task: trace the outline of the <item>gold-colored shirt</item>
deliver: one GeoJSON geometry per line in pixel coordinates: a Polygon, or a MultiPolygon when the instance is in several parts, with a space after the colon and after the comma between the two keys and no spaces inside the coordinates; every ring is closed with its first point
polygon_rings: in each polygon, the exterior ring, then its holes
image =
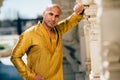
{"type": "Polygon", "coordinates": [[[45,80],[63,80],[62,60],[62,35],[70,29],[78,24],[78,22],[82,19],[82,15],[78,15],[74,13],[71,16],[65,19],[57,24],[52,31],[52,36],[50,37],[49,38],[48,34],[46,30],[40,22],[37,25],[30,28],[24,32],[20,35],[19,39],[14,48],[11,56],[11,60],[17,69],[20,74],[24,79],[25,80],[33,80],[36,74],[40,74],[41,76],[45,78],[45,80]],[[27,54],[27,66],[22,59],[22,57],[25,55],[23,54],[27,54]]]}

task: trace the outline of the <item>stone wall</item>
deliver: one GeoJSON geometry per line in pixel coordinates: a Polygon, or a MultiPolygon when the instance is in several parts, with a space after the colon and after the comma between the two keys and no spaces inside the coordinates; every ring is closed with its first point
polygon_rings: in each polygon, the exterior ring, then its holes
{"type": "MultiPolygon", "coordinates": [[[[64,80],[84,80],[84,72],[79,70],[79,68],[81,65],[80,51],[80,47],[79,44],[80,46],[79,31],[79,27],[74,27],[74,28],[63,35],[63,52],[64,56],[63,60],[64,59],[63,63],[64,75],[64,80]]],[[[74,5],[76,4],[76,0],[52,0],[52,2],[57,4],[60,5],[61,9],[62,7],[63,15],[61,16],[61,20],[67,17],[72,14],[74,5]]]]}
{"type": "Polygon", "coordinates": [[[62,14],[61,19],[63,19],[69,16],[73,11],[73,7],[75,3],[75,0],[52,0],[52,3],[58,4],[61,8],[63,12],[63,16],[62,14]]]}
{"type": "MultiPolygon", "coordinates": [[[[66,55],[66,57],[69,63],[70,63],[73,68],[73,71],[77,69],[79,70],[77,71],[84,72],[84,70],[86,74],[84,80],[119,80],[120,78],[120,35],[119,37],[120,31],[119,33],[120,27],[119,28],[120,24],[120,0],[51,0],[54,2],[52,3],[57,3],[61,6],[63,10],[63,14],[62,19],[66,17],[70,14],[72,13],[72,9],[75,3],[81,2],[84,4],[85,8],[84,18],[83,18],[82,22],[80,22],[77,28],[79,35],[76,36],[78,36],[73,42],[69,42],[70,39],[71,41],[73,37],[70,36],[74,34],[76,35],[78,33],[74,33],[74,32],[76,29],[72,29],[75,30],[73,31],[68,32],[63,38],[63,40],[69,41],[66,44],[66,42],[62,45],[67,44],[68,46],[72,46],[73,44],[71,43],[79,41],[78,42],[79,44],[79,48],[78,45],[75,49],[75,46],[73,52],[76,48],[79,49],[77,56],[79,56],[78,60],[80,61],[79,69],[74,67],[76,67],[77,66],[72,66],[73,65],[75,64],[74,59],[72,59],[73,54],[71,57],[68,53],[70,53],[69,50],[65,50],[63,51],[68,51],[66,55]]],[[[80,77],[78,78],[81,74],[76,74],[75,76],[75,80],[81,80],[80,77]]],[[[70,47],[69,49],[71,50],[70,47]]],[[[76,58],[77,60],[77,57],[76,58]]]]}

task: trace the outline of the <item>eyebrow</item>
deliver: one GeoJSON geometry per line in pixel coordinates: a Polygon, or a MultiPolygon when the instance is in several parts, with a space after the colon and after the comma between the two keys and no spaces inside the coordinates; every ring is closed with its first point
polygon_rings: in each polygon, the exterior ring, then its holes
{"type": "MultiPolygon", "coordinates": [[[[53,15],[53,13],[52,12],[48,12],[48,14],[53,15]]],[[[57,17],[61,16],[57,14],[58,15],[54,15],[57,17]]]]}

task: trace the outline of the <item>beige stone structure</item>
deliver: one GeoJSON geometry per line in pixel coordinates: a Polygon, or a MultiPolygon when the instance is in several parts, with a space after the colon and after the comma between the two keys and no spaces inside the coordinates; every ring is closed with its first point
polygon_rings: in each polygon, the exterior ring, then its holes
{"type": "MultiPolygon", "coordinates": [[[[68,44],[66,45],[71,46],[75,45],[75,41],[75,40],[72,42],[68,41],[72,39],[70,38],[73,38],[71,34],[78,34],[80,35],[73,39],[78,39],[80,41],[76,43],[77,44],[81,44],[74,47],[74,49],[78,49],[75,51],[78,51],[77,56],[76,58],[80,58],[81,59],[77,59],[82,63],[80,64],[76,64],[74,61],[74,59],[72,59],[69,57],[67,57],[71,54],[69,54],[66,56],[65,56],[70,64],[72,65],[70,66],[74,65],[73,70],[77,70],[79,72],[85,73],[84,72],[86,73],[81,75],[83,75],[82,78],[80,73],[75,74],[74,79],[74,80],[87,80],[91,79],[98,80],[100,79],[100,30],[98,25],[97,27],[96,21],[97,7],[96,3],[92,0],[65,0],[67,1],[61,0],[52,0],[54,4],[55,3],[56,3],[60,5],[61,7],[62,5],[63,15],[65,12],[65,15],[61,18],[64,18],[71,14],[72,13],[72,9],[75,4],[79,2],[83,2],[83,5],[84,3],[86,10],[85,8],[85,13],[84,18],[80,23],[78,27],[78,32],[74,33],[75,31],[75,29],[74,29],[63,36],[63,43],[63,45],[68,44]],[[74,66],[77,65],[78,65],[78,68],[74,66]],[[64,42],[64,41],[66,41],[68,42],[64,42]],[[77,69],[74,69],[75,68],[77,69]]],[[[64,54],[70,53],[66,51],[68,50],[63,49],[64,54]]],[[[73,80],[73,79],[69,79],[72,80],[73,80]]],[[[66,78],[66,75],[65,76],[66,78]]]]}
{"type": "MultiPolygon", "coordinates": [[[[86,74],[86,80],[100,80],[100,59],[101,61],[100,52],[100,28],[96,22],[97,21],[97,17],[95,16],[97,16],[97,12],[98,6],[94,0],[77,0],[77,2],[83,2],[83,3],[85,6],[85,13],[83,21],[84,21],[84,32],[85,42],[86,48],[85,46],[86,50],[86,58],[85,62],[87,67],[86,74]]],[[[82,44],[81,48],[83,46],[82,44]]],[[[82,54],[84,53],[79,53],[82,54]]]]}
{"type": "MultiPolygon", "coordinates": [[[[83,45],[79,42],[81,42],[80,40],[79,30],[82,30],[80,29],[79,28],[79,27],[76,27],[74,28],[68,32],[63,36],[63,46],[64,60],[63,62],[64,66],[63,64],[64,74],[64,80],[84,80],[84,78],[86,67],[84,64],[83,65],[81,64],[84,63],[85,56],[83,56],[83,58],[80,53],[84,50],[82,50],[80,49],[80,45],[83,45]],[[81,56],[82,57],[82,61],[81,58],[81,56]]],[[[73,8],[76,3],[76,0],[52,0],[53,3],[59,4],[62,9],[63,13],[62,17],[60,18],[63,19],[67,17],[73,12],[73,8]]],[[[80,27],[83,28],[83,22],[81,22],[80,25],[81,25],[80,27]]],[[[83,33],[82,31],[80,34],[82,35],[83,33]]]]}
{"type": "MultiPolygon", "coordinates": [[[[82,20],[78,25],[79,26],[72,29],[72,30],[66,33],[63,37],[63,48],[64,58],[63,62],[64,74],[64,80],[120,80],[120,0],[52,0],[53,3],[56,3],[60,5],[64,14],[61,19],[63,19],[70,15],[73,11],[73,9],[72,11],[74,5],[79,2],[82,2],[85,6],[84,18],[82,20]]],[[[0,53],[5,53],[9,51],[9,50],[5,52],[1,51],[0,53]]],[[[0,0],[0,5],[1,7],[2,0],[0,0]]],[[[7,53],[6,55],[2,55],[4,56],[8,55],[7,53]]]]}
{"type": "Polygon", "coordinates": [[[102,50],[101,48],[102,62],[102,73],[101,80],[120,80],[120,30],[119,32],[120,28],[120,0],[102,0],[101,7],[102,8],[101,12],[102,12],[100,16],[99,15],[100,19],[100,22],[99,22],[101,30],[101,46],[102,50]]]}
{"type": "MultiPolygon", "coordinates": [[[[119,26],[120,24],[119,20],[120,16],[120,1],[118,0],[77,0],[52,0],[53,2],[59,4],[62,8],[65,15],[61,17],[64,18],[68,16],[72,12],[72,8],[76,2],[82,2],[85,6],[85,12],[84,19],[79,23],[78,27],[78,31],[79,35],[77,38],[79,38],[79,48],[75,48],[78,49],[79,49],[77,55],[81,63],[81,64],[77,65],[79,66],[79,68],[75,67],[75,66],[72,68],[77,68],[77,69],[79,72],[83,72],[85,71],[84,79],[79,76],[78,78],[78,75],[82,75],[80,74],[76,74],[77,76],[73,76],[76,78],[72,79],[73,80],[113,80],[119,80],[120,78],[120,41],[119,43],[120,38],[119,34],[120,34],[119,30],[120,30],[119,26]]],[[[78,34],[73,32],[75,31],[71,31],[63,37],[63,42],[64,40],[69,41],[71,38],[71,34],[78,34]]],[[[75,65],[74,59],[71,59],[69,54],[66,55],[68,56],[65,56],[68,60],[71,65],[75,65]]],[[[66,42],[62,44],[66,44],[70,46],[74,45],[71,43],[66,43],[66,42]]],[[[66,52],[64,49],[64,53],[70,53],[68,52],[70,51],[66,52]]],[[[74,30],[76,30],[75,28],[74,30]]]]}

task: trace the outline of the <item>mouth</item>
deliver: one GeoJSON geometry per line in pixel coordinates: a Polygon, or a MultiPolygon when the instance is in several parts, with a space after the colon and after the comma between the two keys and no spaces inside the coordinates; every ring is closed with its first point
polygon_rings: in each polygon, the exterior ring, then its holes
{"type": "Polygon", "coordinates": [[[54,27],[55,23],[54,21],[50,21],[49,23],[52,27],[53,25],[54,27]]]}

